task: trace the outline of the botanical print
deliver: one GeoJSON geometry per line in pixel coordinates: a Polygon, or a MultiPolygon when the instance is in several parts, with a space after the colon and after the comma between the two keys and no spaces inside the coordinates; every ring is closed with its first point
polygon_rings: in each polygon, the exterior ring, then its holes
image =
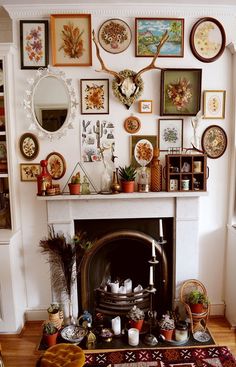
{"type": "Polygon", "coordinates": [[[191,102],[192,98],[192,91],[193,93],[191,82],[185,78],[179,78],[174,81],[174,82],[167,85],[167,89],[166,93],[168,98],[171,102],[176,108],[179,111],[185,110],[186,106],[191,102]]]}
{"type": "Polygon", "coordinates": [[[37,147],[34,140],[29,136],[30,137],[26,137],[23,141],[22,145],[22,149],[24,153],[27,157],[32,157],[35,153],[35,149],[36,151],[37,147]]]}
{"type": "Polygon", "coordinates": [[[29,60],[34,61],[36,64],[42,60],[43,56],[43,44],[42,42],[43,30],[41,26],[37,26],[37,27],[32,28],[25,38],[25,42],[26,46],[25,47],[25,51],[27,52],[29,60]]]}
{"type": "Polygon", "coordinates": [[[156,52],[157,46],[159,42],[165,31],[169,32],[168,33],[169,37],[161,49],[159,57],[183,57],[184,22],[184,19],[175,19],[141,18],[136,18],[136,56],[153,56],[156,52]]]}
{"type": "Polygon", "coordinates": [[[104,156],[110,155],[114,152],[115,146],[115,127],[113,123],[106,120],[85,120],[85,118],[82,122],[81,131],[81,150],[82,162],[94,162],[101,161],[104,156]]]}
{"type": "Polygon", "coordinates": [[[85,52],[84,45],[84,41],[82,37],[84,30],[82,30],[71,22],[69,21],[68,23],[63,25],[63,30],[62,28],[60,36],[61,40],[61,44],[59,48],[59,51],[63,50],[66,56],[73,59],[78,59],[82,57],[84,50],[85,52]]]}
{"type": "Polygon", "coordinates": [[[111,19],[111,20],[104,22],[99,31],[98,35],[98,39],[102,47],[107,51],[111,53],[119,53],[124,51],[129,45],[131,41],[131,31],[127,24],[121,20],[119,19],[111,19]]]}
{"type": "Polygon", "coordinates": [[[212,90],[213,91],[204,91],[204,118],[215,119],[223,119],[225,116],[225,97],[226,91],[219,91],[221,90],[216,91],[212,90]]]}
{"type": "Polygon", "coordinates": [[[149,166],[153,156],[153,152],[155,147],[157,147],[157,136],[153,135],[134,135],[136,136],[131,136],[131,162],[134,167],[147,166],[149,166]]]}
{"type": "Polygon", "coordinates": [[[205,21],[197,27],[197,28],[194,35],[194,44],[195,48],[199,55],[200,55],[205,58],[211,58],[217,55],[219,52],[221,48],[222,44],[222,38],[220,30],[217,26],[217,25],[210,21],[205,21]]]}
{"type": "Polygon", "coordinates": [[[159,122],[159,148],[161,151],[165,151],[170,149],[173,148],[182,148],[183,142],[183,120],[181,119],[160,119],[159,122]]]}
{"type": "Polygon", "coordinates": [[[37,181],[37,175],[41,174],[40,173],[40,164],[22,164],[20,165],[21,171],[21,180],[24,181],[37,181]]]}
{"type": "Polygon", "coordinates": [[[81,79],[81,114],[109,114],[109,80],[107,79],[104,80],[100,79],[96,79],[94,80],[90,79],[84,80],[86,79],[81,79]]]}
{"type": "Polygon", "coordinates": [[[48,170],[53,179],[59,179],[63,177],[65,173],[66,168],[65,161],[62,155],[58,153],[54,152],[49,154],[46,159],[48,163],[48,170]]]}
{"type": "Polygon", "coordinates": [[[218,158],[223,155],[226,149],[227,145],[227,136],[224,130],[220,127],[216,125],[212,125],[205,130],[203,134],[202,141],[202,146],[207,155],[211,158],[218,158]]]}

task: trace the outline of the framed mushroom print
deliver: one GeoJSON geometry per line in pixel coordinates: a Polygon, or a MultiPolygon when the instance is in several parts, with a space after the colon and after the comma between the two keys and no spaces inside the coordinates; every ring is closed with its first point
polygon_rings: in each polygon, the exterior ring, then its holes
{"type": "Polygon", "coordinates": [[[37,20],[33,21],[27,20],[20,20],[20,42],[21,64],[21,69],[37,69],[41,67],[48,67],[48,21],[37,20]]]}
{"type": "Polygon", "coordinates": [[[66,171],[66,163],[64,158],[61,154],[56,152],[51,152],[46,158],[46,159],[48,163],[47,167],[48,171],[52,177],[52,179],[58,180],[59,179],[63,177],[66,171]]]}
{"type": "Polygon", "coordinates": [[[205,119],[224,119],[225,117],[225,103],[226,91],[224,90],[205,90],[203,94],[203,114],[205,119]]]}
{"type": "Polygon", "coordinates": [[[200,109],[201,99],[201,87],[202,69],[163,69],[161,72],[161,89],[160,112],[160,116],[166,115],[195,116],[200,109]]]}
{"type": "Polygon", "coordinates": [[[109,19],[102,24],[98,32],[98,40],[103,49],[108,52],[113,54],[117,54],[122,52],[126,50],[130,44],[132,37],[131,30],[127,23],[120,19],[109,19]]]}
{"type": "Polygon", "coordinates": [[[190,36],[190,44],[192,52],[196,58],[203,62],[207,63],[212,62],[216,60],[221,56],[224,51],[226,42],[226,38],[224,29],[221,23],[217,19],[209,17],[201,19],[195,23],[191,31],[190,36]]]}
{"type": "Polygon", "coordinates": [[[158,128],[159,151],[166,151],[175,149],[180,150],[182,151],[183,145],[183,119],[159,119],[158,128]]]}
{"type": "Polygon", "coordinates": [[[51,30],[52,58],[52,64],[55,66],[91,66],[92,64],[91,25],[91,14],[54,14],[50,16],[51,30]]]}
{"type": "Polygon", "coordinates": [[[20,150],[23,157],[28,160],[32,160],[36,158],[39,152],[39,144],[38,140],[34,134],[30,133],[26,132],[28,133],[24,133],[20,138],[19,143],[20,150]]]}
{"type": "Polygon", "coordinates": [[[109,79],[81,79],[80,84],[81,108],[81,114],[109,114],[109,79]]]}
{"type": "Polygon", "coordinates": [[[221,157],[224,153],[227,147],[227,136],[225,132],[220,126],[216,125],[212,125],[208,127],[207,127],[203,133],[202,138],[202,146],[203,150],[207,155],[210,159],[211,158],[215,159],[221,157]]]}

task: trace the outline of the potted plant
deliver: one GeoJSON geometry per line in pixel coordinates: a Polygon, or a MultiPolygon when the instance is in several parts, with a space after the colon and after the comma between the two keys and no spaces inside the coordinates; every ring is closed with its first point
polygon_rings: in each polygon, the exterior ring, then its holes
{"type": "Polygon", "coordinates": [[[121,187],[123,192],[129,193],[134,192],[134,187],[135,179],[137,172],[135,168],[131,165],[123,167],[119,167],[119,174],[121,181],[121,187]]]}
{"type": "Polygon", "coordinates": [[[77,172],[76,174],[71,177],[71,182],[68,184],[71,196],[72,195],[79,195],[80,193],[80,172],[77,172]]]}
{"type": "Polygon", "coordinates": [[[175,322],[168,313],[164,314],[163,313],[161,320],[158,322],[160,330],[160,334],[166,339],[164,340],[172,340],[173,332],[175,328],[175,322]]]}
{"type": "Polygon", "coordinates": [[[57,341],[58,331],[58,330],[54,325],[52,322],[45,322],[43,326],[43,338],[48,347],[55,345],[57,341]]]}
{"type": "Polygon", "coordinates": [[[204,311],[204,309],[206,309],[209,302],[208,298],[203,292],[196,289],[197,290],[193,290],[188,294],[187,299],[187,303],[189,304],[190,308],[193,313],[203,313],[204,311]]]}
{"type": "Polygon", "coordinates": [[[127,315],[128,320],[129,318],[129,323],[130,327],[135,328],[136,328],[140,331],[141,331],[143,324],[145,315],[144,311],[139,308],[135,305],[130,309],[130,310],[127,315]]]}
{"type": "Polygon", "coordinates": [[[47,311],[48,313],[48,317],[49,321],[53,323],[55,327],[59,330],[61,328],[63,321],[63,311],[61,307],[58,303],[53,303],[48,307],[47,311]]]}

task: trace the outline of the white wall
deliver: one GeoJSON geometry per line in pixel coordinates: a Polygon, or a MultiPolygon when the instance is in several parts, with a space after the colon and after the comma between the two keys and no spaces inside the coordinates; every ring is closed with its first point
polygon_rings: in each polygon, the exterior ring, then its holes
{"type": "MultiPolygon", "coordinates": [[[[231,133],[233,117],[231,110],[232,96],[232,55],[227,49],[219,59],[212,63],[202,63],[194,57],[190,49],[189,37],[192,26],[198,19],[207,16],[212,16],[218,19],[223,25],[226,31],[227,43],[234,42],[236,37],[235,8],[192,6],[185,7],[166,5],[134,5],[125,7],[105,5],[100,4],[99,6],[87,5],[62,8],[46,6],[42,9],[35,6],[28,7],[10,6],[6,7],[10,14],[14,18],[15,42],[18,48],[18,56],[15,60],[16,128],[17,138],[15,144],[18,154],[18,163],[25,162],[19,151],[18,143],[20,136],[28,130],[30,124],[26,117],[23,107],[23,99],[27,86],[26,79],[34,75],[36,71],[20,70],[19,28],[19,19],[49,19],[49,14],[63,12],[92,13],[92,26],[97,32],[102,22],[110,18],[121,18],[128,23],[131,28],[133,37],[132,43],[126,51],[117,55],[109,54],[102,50],[101,53],[108,67],[117,71],[127,68],[137,71],[151,62],[150,58],[135,58],[134,42],[135,42],[134,17],[183,17],[185,21],[185,58],[158,58],[158,66],[165,68],[202,68],[202,90],[211,89],[226,90],[226,116],[224,120],[202,120],[199,130],[200,135],[208,125],[217,124],[223,127],[229,137],[231,133]]],[[[208,187],[209,195],[200,199],[200,216],[199,251],[199,279],[205,283],[214,308],[216,313],[223,313],[224,294],[223,290],[224,280],[224,261],[228,204],[229,167],[231,142],[229,138],[227,151],[221,158],[214,160],[208,159],[209,172],[208,187]]],[[[46,203],[36,200],[36,183],[18,182],[20,193],[25,268],[28,305],[28,310],[41,310],[48,306],[51,300],[48,268],[42,255],[39,254],[39,240],[47,233],[46,218],[46,203]]],[[[143,74],[144,86],[144,92],[141,99],[152,99],[154,103],[154,110],[152,115],[140,115],[137,111],[137,102],[128,111],[113,96],[110,88],[110,114],[98,117],[113,122],[116,127],[116,152],[119,158],[119,164],[129,163],[129,136],[123,128],[124,119],[132,113],[141,119],[142,127],[138,134],[157,134],[157,122],[159,117],[160,95],[160,72],[154,70],[143,74]]],[[[40,152],[34,162],[38,162],[54,150],[63,155],[67,163],[67,171],[60,183],[62,188],[80,157],[80,125],[82,118],[78,107],[73,130],[68,130],[67,135],[59,140],[52,141],[40,140],[40,152]]],[[[94,71],[100,67],[96,58],[95,50],[93,46],[93,66],[85,68],[73,67],[62,67],[68,77],[73,79],[73,83],[79,100],[79,84],[80,78],[108,78],[112,80],[111,76],[94,71]]],[[[189,147],[192,134],[190,117],[184,117],[184,147],[189,147]]],[[[88,163],[86,168],[96,182],[99,183],[99,174],[101,167],[99,163],[88,163]]],[[[98,119],[91,115],[87,119],[98,119]]]]}

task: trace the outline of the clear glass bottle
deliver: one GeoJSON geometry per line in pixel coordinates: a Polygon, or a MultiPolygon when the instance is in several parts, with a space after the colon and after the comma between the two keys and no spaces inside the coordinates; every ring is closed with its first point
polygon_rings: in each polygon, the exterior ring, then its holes
{"type": "Polygon", "coordinates": [[[99,191],[103,194],[107,194],[111,193],[111,189],[112,179],[110,171],[105,164],[103,171],[101,175],[101,191],[99,191]]]}

